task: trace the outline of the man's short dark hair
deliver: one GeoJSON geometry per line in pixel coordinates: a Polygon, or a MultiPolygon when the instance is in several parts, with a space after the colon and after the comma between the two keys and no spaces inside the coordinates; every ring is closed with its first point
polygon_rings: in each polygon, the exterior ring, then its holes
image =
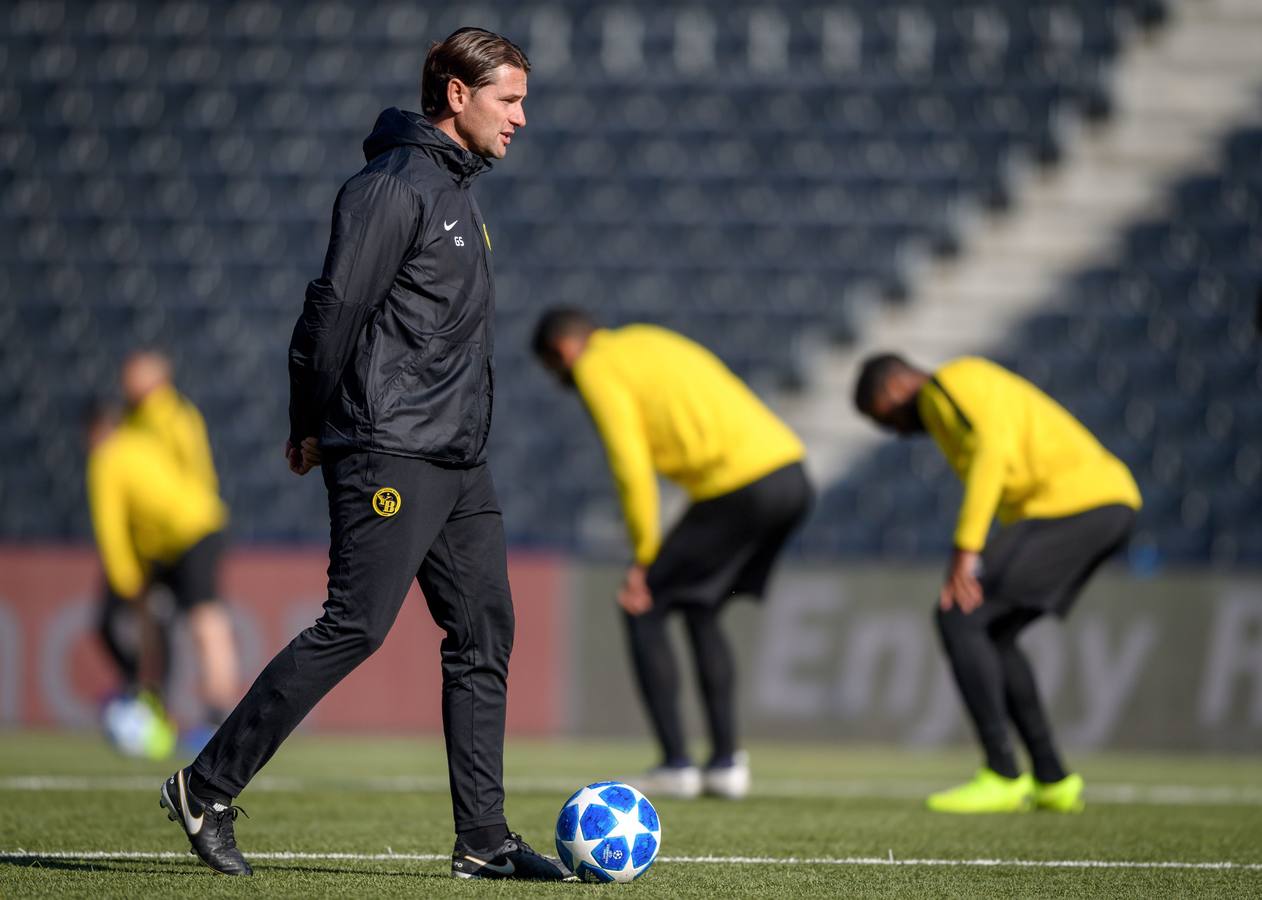
{"type": "Polygon", "coordinates": [[[898,372],[915,368],[902,356],[890,352],[868,356],[862,363],[854,394],[854,405],[862,413],[869,414],[874,406],[878,394],[888,379],[898,372]]]}
{"type": "Polygon", "coordinates": [[[432,117],[440,115],[448,108],[447,91],[449,83],[454,77],[475,90],[492,82],[496,70],[503,65],[509,65],[528,73],[531,65],[523,50],[505,37],[480,28],[466,27],[457,30],[442,41],[431,45],[424,64],[421,83],[422,110],[425,115],[432,117]]]}
{"type": "Polygon", "coordinates": [[[539,318],[532,338],[531,347],[535,356],[542,359],[552,353],[560,340],[567,336],[588,334],[595,329],[596,324],[593,318],[585,311],[576,307],[557,306],[546,310],[539,318]]]}

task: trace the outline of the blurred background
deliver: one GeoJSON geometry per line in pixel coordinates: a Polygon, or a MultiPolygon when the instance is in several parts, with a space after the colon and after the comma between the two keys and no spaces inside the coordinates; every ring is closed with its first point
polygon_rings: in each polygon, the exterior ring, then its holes
{"type": "MultiPolygon", "coordinates": [[[[960,354],[985,354],[1033,379],[1071,410],[1134,470],[1146,503],[1130,554],[1093,583],[1068,625],[1039,624],[1028,637],[1067,741],[1079,747],[1262,748],[1262,361],[1257,323],[1262,270],[1262,11],[1256,0],[849,0],[834,2],[620,4],[571,0],[452,6],[424,2],[10,2],[0,15],[0,724],[90,727],[110,677],[91,633],[99,580],[83,486],[82,412],[88,399],[116,390],[118,365],[129,350],[152,346],[172,356],[178,385],[205,413],[232,522],[226,579],[248,679],[320,609],[328,526],[322,484],[288,474],[279,450],[287,431],[286,345],[308,281],[320,273],[335,191],[363,162],[360,144],[382,107],[418,108],[420,66],[429,43],[468,23],[506,33],[532,57],[526,131],[476,189],[490,229],[498,285],[497,390],[492,459],[509,535],[520,628],[509,727],[539,734],[642,734],[611,599],[626,540],[602,449],[576,398],[559,393],[528,356],[528,332],[546,305],[589,306],[608,324],[651,320],[710,345],[804,435],[821,499],[765,605],[738,608],[744,714],[751,733],[938,744],[966,737],[928,614],[948,546],[960,488],[931,443],[889,441],[856,418],[849,399],[857,359],[875,349],[896,349],[931,367],[960,354]]],[[[309,728],[429,731],[438,726],[438,637],[422,605],[412,602],[385,648],[317,709],[309,728]]],[[[194,716],[188,673],[177,675],[176,713],[194,716]]]]}

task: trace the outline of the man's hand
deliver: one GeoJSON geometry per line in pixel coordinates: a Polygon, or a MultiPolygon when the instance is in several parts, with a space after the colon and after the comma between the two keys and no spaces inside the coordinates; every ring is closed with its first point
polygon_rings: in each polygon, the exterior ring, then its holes
{"type": "Polygon", "coordinates": [[[291,472],[300,476],[307,474],[311,469],[319,466],[321,462],[318,441],[315,437],[303,438],[299,447],[296,447],[287,439],[284,446],[284,454],[291,472]]]}
{"type": "Polygon", "coordinates": [[[981,585],[977,577],[980,559],[980,553],[963,550],[957,548],[953,554],[948,573],[940,592],[940,609],[945,612],[957,605],[964,614],[970,613],[982,604],[984,599],[981,585]]]}
{"type": "Polygon", "coordinates": [[[301,443],[300,450],[303,461],[307,468],[309,470],[320,466],[322,460],[317,437],[307,437],[301,443]]]}
{"type": "Polygon", "coordinates": [[[627,571],[617,597],[618,602],[623,609],[631,615],[641,615],[649,611],[653,605],[652,596],[647,584],[646,567],[635,563],[627,571]]]}

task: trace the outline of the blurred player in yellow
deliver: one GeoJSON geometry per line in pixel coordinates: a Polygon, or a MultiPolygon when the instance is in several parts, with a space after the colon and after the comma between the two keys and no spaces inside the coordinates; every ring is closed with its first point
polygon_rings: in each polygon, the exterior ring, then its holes
{"type": "Polygon", "coordinates": [[[134,352],[125,360],[121,373],[121,386],[128,410],[124,423],[126,427],[145,432],[153,436],[172,457],[183,472],[201,482],[212,493],[218,496],[219,486],[205,421],[195,405],[178,391],[173,384],[170,363],[162,354],[147,350],[134,352]]]}
{"type": "Polygon", "coordinates": [[[784,544],[808,513],[814,495],[802,465],[804,450],[800,440],[712,352],[676,333],[644,323],[603,330],[581,309],[559,308],[546,312],[537,325],[532,350],[564,385],[576,387],[600,434],[621,499],[634,557],[619,594],[641,695],[662,750],[662,764],[634,782],[650,793],[688,797],[704,792],[729,798],[743,797],[749,789],[749,767],[736,736],[733,660],[719,617],[732,595],[761,597],[784,544]],[[703,772],[691,763],[679,718],[677,669],[666,626],[668,613],[681,612],[687,628],[707,717],[713,752],[703,772]],[[681,485],[693,503],[663,540],[659,525],[658,473],[681,485]]]}
{"type": "Polygon", "coordinates": [[[197,661],[199,687],[209,724],[218,724],[237,698],[237,656],[229,619],[218,592],[218,569],[224,546],[227,510],[218,495],[217,482],[204,422],[195,407],[171,385],[169,363],[157,353],[144,352],[131,355],[123,367],[122,384],[130,409],[121,424],[108,411],[95,414],[89,430],[88,492],[95,534],[107,582],[102,629],[108,648],[129,681],[138,678],[138,664],[119,637],[119,622],[125,609],[147,614],[147,591],[157,583],[169,588],[179,612],[185,616],[197,661]]]}
{"type": "Polygon", "coordinates": [[[985,753],[986,764],[972,781],[928,797],[931,810],[956,813],[1015,812],[1034,806],[1068,813],[1082,809],[1083,778],[1067,772],[1056,749],[1029,661],[1017,643],[1019,632],[1046,613],[1065,616],[1095,569],[1127,542],[1142,500],[1130,470],[1065,409],[1028,381],[980,357],[956,359],[929,374],[892,353],[869,358],[862,365],[854,397],[859,412],[904,436],[928,432],[965,486],[954,535],[954,553],[938,599],[937,624],[954,676],[985,753]],[[1034,777],[1020,771],[1008,730],[1011,719],[1030,754],[1034,777]],[[1003,526],[989,535],[996,514],[1003,526]]]}

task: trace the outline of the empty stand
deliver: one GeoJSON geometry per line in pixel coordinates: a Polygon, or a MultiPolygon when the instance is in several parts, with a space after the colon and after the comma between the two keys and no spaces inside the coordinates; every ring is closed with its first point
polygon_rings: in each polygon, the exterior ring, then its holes
{"type": "MultiPolygon", "coordinates": [[[[92,4],[18,3],[0,13],[0,228],[4,301],[0,311],[4,537],[45,538],[86,535],[79,414],[86,400],[111,386],[118,360],[134,345],[157,345],[173,353],[181,386],[206,412],[238,538],[324,539],[324,497],[316,480],[287,474],[277,449],[286,431],[285,347],[307,281],[319,272],[335,190],[362,162],[360,143],[383,106],[415,106],[423,46],[472,18],[521,40],[534,59],[527,128],[507,159],[477,185],[494,244],[500,298],[494,463],[512,542],[589,550],[607,548],[613,498],[595,437],[573,397],[561,396],[527,357],[526,340],[537,312],[554,303],[585,304],[610,323],[647,319],[674,327],[712,346],[740,373],[764,385],[802,382],[805,343],[851,337],[869,304],[900,296],[924,254],[953,250],[968,211],[1007,202],[1014,163],[1058,158],[1067,117],[1108,111],[1107,72],[1129,33],[1163,11],[1153,0],[951,3],[620,4],[536,1],[474,12],[404,3],[184,2],[157,4],[116,0],[92,4]]],[[[1094,311],[1090,328],[1052,317],[1038,327],[1065,336],[1063,367],[1038,354],[1022,361],[1036,377],[1040,359],[1086,404],[1109,352],[1142,356],[1152,340],[1172,340],[1172,363],[1151,376],[1206,387],[1243,376],[1241,366],[1189,363],[1188,328],[1211,339],[1248,276],[1201,272],[1257,247],[1257,182],[1190,185],[1179,227],[1136,232],[1129,252],[1148,275],[1137,288],[1129,271],[1092,273],[1068,296],[1094,311]],[[1211,307],[1187,324],[1167,275],[1194,274],[1211,307]]],[[[922,526],[950,505],[898,482],[899,457],[883,457],[884,485],[840,486],[805,545],[822,553],[918,553],[931,542],[922,526]]],[[[1124,369],[1109,395],[1135,402],[1134,421],[1160,420],[1171,398],[1150,382],[1133,398],[1124,369]]],[[[1175,492],[1192,460],[1177,442],[1161,456],[1175,492]]],[[[1231,408],[1229,432],[1251,427],[1244,410],[1231,408]]],[[[1245,455],[1235,468],[1256,479],[1256,458],[1245,455]]],[[[921,478],[934,482],[934,462],[917,456],[921,478]]]]}

